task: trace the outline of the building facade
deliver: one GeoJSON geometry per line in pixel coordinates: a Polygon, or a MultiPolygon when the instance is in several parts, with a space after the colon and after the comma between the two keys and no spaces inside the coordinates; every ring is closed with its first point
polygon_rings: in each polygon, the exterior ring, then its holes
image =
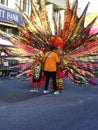
{"type": "Polygon", "coordinates": [[[27,6],[29,1],[27,2],[24,0],[12,0],[14,1],[6,0],[0,0],[0,29],[4,31],[5,32],[9,33],[16,34],[18,33],[17,26],[16,27],[14,23],[13,25],[13,21],[16,21],[18,24],[23,25],[23,21],[17,7],[18,5],[23,11],[24,9],[24,11],[29,13],[28,11],[29,7],[27,10],[26,6],[27,6]]]}
{"type": "MultiPolygon", "coordinates": [[[[17,27],[17,25],[16,27],[14,23],[13,25],[13,21],[15,21],[19,24],[23,26],[23,21],[19,12],[18,6],[19,8],[20,6],[21,10],[22,10],[28,15],[30,15],[31,9],[31,0],[11,0],[13,1],[7,0],[0,0],[0,29],[10,34],[13,33],[11,34],[16,34],[16,36],[18,32],[17,27]]],[[[58,10],[62,15],[61,14],[62,18],[61,18],[63,22],[63,20],[64,10],[59,8],[62,8],[57,6],[59,5],[54,4],[55,0],[54,2],[52,1],[48,1],[46,0],[46,8],[48,15],[51,26],[52,29],[52,23],[53,25],[52,20],[53,10],[55,10],[55,16],[59,15],[58,14],[58,10]]],[[[37,8],[38,6],[39,0],[33,0],[33,4],[34,3],[37,8]]]]}

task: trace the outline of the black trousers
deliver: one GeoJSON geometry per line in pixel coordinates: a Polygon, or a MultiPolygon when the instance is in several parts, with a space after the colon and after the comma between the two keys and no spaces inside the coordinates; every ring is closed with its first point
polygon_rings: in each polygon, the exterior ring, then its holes
{"type": "Polygon", "coordinates": [[[56,76],[56,72],[52,72],[44,71],[46,79],[44,89],[45,90],[49,89],[48,88],[50,79],[52,79],[54,92],[57,91],[56,76]]]}
{"type": "Polygon", "coordinates": [[[2,70],[2,77],[6,77],[9,76],[10,71],[8,70],[2,70]]]}

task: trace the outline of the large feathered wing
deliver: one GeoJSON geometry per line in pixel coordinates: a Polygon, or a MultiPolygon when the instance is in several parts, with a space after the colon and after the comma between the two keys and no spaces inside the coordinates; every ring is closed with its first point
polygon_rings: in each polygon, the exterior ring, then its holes
{"type": "MultiPolygon", "coordinates": [[[[23,61],[23,64],[20,64],[17,67],[21,67],[22,73],[19,75],[26,74],[29,72],[34,60],[36,59],[36,54],[40,53],[39,52],[43,53],[46,51],[48,51],[51,44],[57,47],[62,49],[62,54],[61,52],[62,60],[61,58],[60,68],[61,66],[63,72],[73,81],[71,82],[80,83],[87,83],[92,77],[95,78],[95,73],[98,69],[98,34],[90,34],[90,31],[97,18],[97,17],[90,22],[86,27],[84,26],[85,22],[86,13],[89,5],[89,3],[88,3],[80,17],[79,18],[77,14],[78,6],[78,0],[77,0],[73,3],[71,9],[70,6],[69,0],[66,0],[63,28],[61,28],[61,17],[59,12],[58,15],[58,20],[57,22],[53,12],[53,18],[52,16],[53,24],[52,28],[51,29],[50,23],[47,16],[47,12],[45,6],[45,0],[40,0],[39,7],[39,12],[36,8],[32,1],[31,8],[31,12],[30,16],[27,16],[18,6],[21,15],[24,22],[24,26],[20,26],[19,24],[14,21],[12,21],[16,24],[19,31],[19,35],[13,36],[7,34],[1,31],[0,32],[0,36],[5,38],[12,42],[14,46],[14,48],[9,47],[5,46],[6,49],[10,51],[10,56],[16,56],[20,63],[23,61]],[[52,29],[54,30],[54,35],[52,30],[52,29]],[[18,59],[22,57],[22,59],[23,60],[18,59]]],[[[28,80],[28,75],[27,78],[28,80]]]]}

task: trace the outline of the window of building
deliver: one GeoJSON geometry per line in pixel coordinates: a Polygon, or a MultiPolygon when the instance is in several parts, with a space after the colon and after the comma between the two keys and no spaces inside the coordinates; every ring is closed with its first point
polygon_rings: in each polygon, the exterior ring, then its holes
{"type": "Polygon", "coordinates": [[[17,34],[19,33],[17,28],[7,27],[9,26],[4,26],[0,25],[0,29],[5,32],[9,34],[19,35],[17,34]]]}
{"type": "Polygon", "coordinates": [[[8,0],[6,0],[6,4],[8,7],[8,0]]]}
{"type": "Polygon", "coordinates": [[[28,16],[30,14],[31,8],[31,4],[30,0],[23,0],[23,4],[22,2],[23,7],[22,9],[28,16]]]}
{"type": "Polygon", "coordinates": [[[0,4],[2,4],[8,6],[8,0],[0,0],[0,4]]]}
{"type": "Polygon", "coordinates": [[[5,4],[5,0],[1,0],[0,2],[1,4],[5,4]]]}
{"type": "Polygon", "coordinates": [[[23,3],[23,11],[27,12],[26,11],[27,0],[24,0],[23,3]]]}

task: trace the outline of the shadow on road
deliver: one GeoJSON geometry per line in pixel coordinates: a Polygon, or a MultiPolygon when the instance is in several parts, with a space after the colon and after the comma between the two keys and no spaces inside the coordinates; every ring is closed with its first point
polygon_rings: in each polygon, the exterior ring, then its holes
{"type": "Polygon", "coordinates": [[[41,90],[38,92],[30,92],[31,89],[33,89],[32,85],[28,82],[24,83],[20,82],[23,80],[21,79],[17,79],[13,78],[15,79],[0,79],[0,102],[17,102],[26,100],[36,97],[44,95],[42,92],[42,90],[44,88],[40,88],[41,90]]]}

